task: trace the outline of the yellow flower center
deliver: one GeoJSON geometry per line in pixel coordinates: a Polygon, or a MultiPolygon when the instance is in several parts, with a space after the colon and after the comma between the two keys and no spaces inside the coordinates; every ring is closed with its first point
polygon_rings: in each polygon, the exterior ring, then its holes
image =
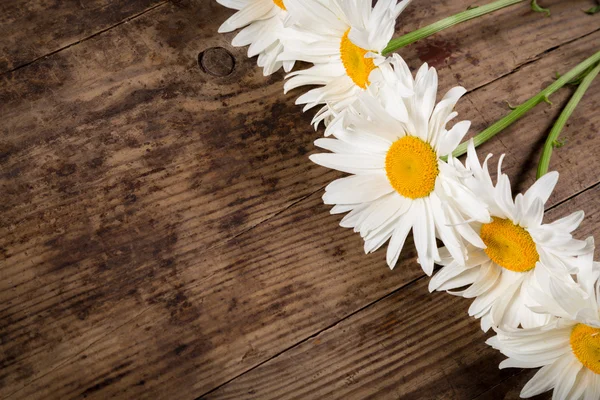
{"type": "Polygon", "coordinates": [[[570,338],[570,342],[573,353],[582,364],[587,368],[597,374],[600,374],[600,328],[596,328],[583,324],[576,324],[573,329],[570,338]]]}
{"type": "Polygon", "coordinates": [[[515,272],[526,272],[534,268],[539,258],[535,243],[529,233],[523,228],[514,224],[511,220],[493,217],[493,221],[489,223],[482,225],[481,229],[480,236],[484,243],[488,247],[484,250],[491,260],[502,267],[515,272]]]}
{"type": "Polygon", "coordinates": [[[348,37],[350,29],[348,29],[344,34],[342,38],[340,47],[341,59],[346,71],[347,75],[352,79],[355,84],[365,90],[369,83],[368,79],[371,72],[375,67],[373,59],[369,58],[365,58],[365,54],[369,51],[359,47],[352,43],[348,37]]]}
{"type": "Polygon", "coordinates": [[[429,144],[418,138],[413,136],[404,136],[393,143],[386,154],[385,167],[387,178],[394,189],[401,195],[408,198],[415,199],[428,196],[435,188],[436,179],[439,173],[438,164],[438,158],[434,150],[429,144]]]}
{"type": "Polygon", "coordinates": [[[273,0],[273,3],[283,10],[286,10],[286,8],[283,2],[283,0],[273,0]]]}

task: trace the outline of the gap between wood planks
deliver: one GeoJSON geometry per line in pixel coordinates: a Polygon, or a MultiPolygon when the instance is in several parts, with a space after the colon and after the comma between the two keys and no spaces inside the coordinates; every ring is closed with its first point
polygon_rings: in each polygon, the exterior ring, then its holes
{"type": "MultiPolygon", "coordinates": [[[[428,275],[424,274],[399,287],[382,297],[348,314],[337,321],[309,336],[293,345],[288,347],[269,358],[263,361],[205,393],[195,399],[198,400],[214,392],[244,375],[274,359],[286,352],[293,349],[329,330],[333,329],[342,322],[370,307],[396,294],[406,288],[427,277],[428,275]]],[[[600,181],[594,184],[545,209],[545,213],[571,200],[600,185],[600,181]]],[[[521,373],[523,369],[510,377],[498,383],[496,386],[511,378],[521,373]]],[[[481,393],[471,400],[476,399],[484,393],[481,393]]],[[[491,387],[488,391],[492,389],[491,387]]]]}
{"type": "Polygon", "coordinates": [[[148,8],[145,10],[124,19],[104,29],[102,29],[90,35],[46,54],[33,59],[33,60],[17,66],[7,71],[0,73],[0,77],[16,71],[20,69],[24,68],[40,60],[48,57],[86,41],[102,34],[112,29],[128,22],[136,19],[151,11],[163,6],[169,3],[169,0],[165,0],[148,8]]]}

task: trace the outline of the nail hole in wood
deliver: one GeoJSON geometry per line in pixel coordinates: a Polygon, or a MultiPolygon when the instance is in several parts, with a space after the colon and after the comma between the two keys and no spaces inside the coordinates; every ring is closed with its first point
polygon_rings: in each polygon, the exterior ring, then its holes
{"type": "Polygon", "coordinates": [[[235,65],[235,60],[232,54],[227,50],[221,47],[212,47],[203,51],[198,54],[198,62],[200,69],[204,72],[214,76],[223,77],[229,75],[233,72],[235,65]]]}

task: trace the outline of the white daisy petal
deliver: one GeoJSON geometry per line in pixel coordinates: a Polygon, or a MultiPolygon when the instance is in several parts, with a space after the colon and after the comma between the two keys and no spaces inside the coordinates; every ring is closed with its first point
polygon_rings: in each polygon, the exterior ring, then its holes
{"type": "Polygon", "coordinates": [[[430,256],[428,232],[428,222],[425,207],[422,201],[415,201],[413,208],[415,215],[419,215],[421,217],[415,219],[413,230],[413,235],[418,255],[419,262],[424,270],[428,275],[431,275],[433,268],[433,260],[430,256]]]}
{"type": "Polygon", "coordinates": [[[381,171],[384,167],[385,160],[379,156],[367,154],[354,154],[350,155],[346,154],[329,154],[323,153],[309,156],[310,160],[322,166],[338,170],[342,172],[363,174],[368,173],[373,173],[376,171],[381,171]]]}
{"type": "Polygon", "coordinates": [[[489,290],[476,297],[469,308],[468,312],[470,316],[481,315],[487,313],[493,305],[519,278],[515,273],[507,273],[503,271],[495,285],[489,290]]]}
{"type": "Polygon", "coordinates": [[[583,366],[577,359],[571,356],[571,359],[557,379],[557,383],[555,386],[553,394],[553,400],[566,400],[574,398],[569,396],[577,377],[577,375],[583,366]]]}
{"type": "MultiPolygon", "coordinates": [[[[468,222],[465,217],[460,215],[459,211],[454,209],[454,207],[458,208],[463,212],[462,207],[458,207],[455,202],[448,201],[444,204],[444,209],[447,213],[450,219],[451,224],[450,225],[454,227],[459,235],[467,241],[474,246],[478,248],[485,248],[485,245],[481,239],[478,234],[468,222]]],[[[443,200],[449,200],[448,198],[443,200]]]]}
{"type": "Polygon", "coordinates": [[[583,398],[586,389],[591,383],[588,376],[588,372],[592,372],[586,368],[581,368],[577,375],[574,383],[569,395],[574,399],[579,399],[583,398]]]}
{"type": "Polygon", "coordinates": [[[482,331],[487,333],[490,329],[491,329],[492,325],[491,315],[489,313],[480,318],[481,323],[480,324],[482,331]]]}
{"type": "MultiPolygon", "coordinates": [[[[457,276],[464,272],[468,270],[468,267],[459,264],[455,262],[453,262],[440,270],[430,279],[429,284],[429,291],[432,292],[436,290],[444,290],[439,288],[440,287],[457,276]]],[[[459,286],[455,286],[450,288],[461,287],[459,286]]],[[[472,283],[473,281],[467,282],[472,283]]]]}
{"type": "Polygon", "coordinates": [[[495,326],[502,326],[502,324],[509,326],[515,326],[515,324],[511,322],[510,318],[511,316],[509,312],[511,310],[510,306],[512,301],[518,301],[518,296],[516,296],[520,288],[523,278],[521,278],[505,289],[505,290],[495,301],[491,308],[491,313],[492,321],[495,326]]]}
{"type": "Polygon", "coordinates": [[[584,218],[584,211],[579,210],[573,213],[566,217],[560,219],[549,224],[549,226],[553,227],[561,231],[570,232],[574,231],[580,224],[584,218]]]}
{"type": "Polygon", "coordinates": [[[569,365],[573,358],[571,354],[566,354],[558,359],[557,361],[540,369],[528,383],[523,388],[520,394],[522,398],[528,398],[545,392],[553,388],[556,384],[557,379],[564,373],[565,368],[569,365]]]}
{"type": "Polygon", "coordinates": [[[360,218],[363,213],[367,211],[367,209],[372,205],[369,203],[362,203],[357,205],[353,205],[352,209],[340,222],[340,226],[347,228],[353,228],[356,224],[360,218]]]}
{"type": "Polygon", "coordinates": [[[498,176],[498,183],[496,187],[495,193],[496,199],[496,204],[502,211],[504,216],[510,219],[514,219],[514,204],[512,198],[511,188],[509,179],[507,175],[503,174],[498,176]]]}
{"type": "Polygon", "coordinates": [[[501,267],[499,267],[491,261],[490,260],[479,269],[479,274],[477,280],[467,289],[463,295],[464,297],[469,298],[475,297],[485,292],[490,289],[496,282],[502,271],[501,267]]]}
{"type": "Polygon", "coordinates": [[[589,237],[585,241],[590,250],[577,258],[578,270],[577,279],[583,290],[590,298],[594,297],[595,282],[598,281],[600,273],[599,265],[593,261],[595,243],[593,237],[589,237]]]}
{"type": "Polygon", "coordinates": [[[353,210],[358,205],[349,204],[351,205],[335,205],[330,211],[331,214],[336,214],[345,213],[353,210]]]}
{"type": "MultiPolygon", "coordinates": [[[[428,275],[432,274],[435,261],[443,264],[446,253],[463,264],[467,262],[464,240],[480,247],[486,247],[468,221],[474,217],[481,222],[490,220],[487,208],[463,181],[473,175],[455,159],[446,162],[441,160],[429,138],[445,134],[451,138],[458,132],[465,131],[467,123],[459,123],[448,133],[446,123],[458,98],[464,93],[464,89],[450,90],[439,107],[434,104],[437,90],[437,73],[426,65],[412,78],[405,62],[396,56],[387,64],[381,64],[382,76],[394,91],[376,90],[371,87],[359,94],[353,104],[334,114],[334,107],[323,108],[318,117],[333,116],[325,132],[331,137],[315,141],[315,145],[332,152],[309,155],[310,160],[322,166],[353,175],[332,182],[325,190],[323,201],[334,206],[333,212],[350,211],[339,225],[354,229],[365,241],[365,253],[373,252],[390,240],[386,258],[388,264],[392,269],[398,260],[408,234],[412,228],[418,263],[428,275]],[[385,106],[400,100],[404,105],[403,111],[385,106]],[[438,237],[448,249],[440,252],[437,247],[438,237]],[[433,111],[439,120],[430,125],[433,111]],[[403,91],[402,97],[393,92],[398,88],[403,91]],[[401,113],[403,120],[397,119],[401,113]]],[[[324,89],[338,78],[334,78],[323,87],[308,92],[299,99],[310,107],[316,105],[325,93],[324,89]]],[[[435,289],[456,289],[456,284],[476,276],[479,271],[458,273],[435,289]]],[[[460,138],[450,139],[443,145],[450,153],[457,146],[460,138]]],[[[352,21],[365,15],[353,12],[345,16],[352,21]]],[[[290,81],[303,75],[294,72],[290,81]]],[[[475,249],[474,261],[481,255],[475,249]]]]}
{"type": "Polygon", "coordinates": [[[232,9],[239,10],[243,8],[248,4],[250,0],[216,0],[217,2],[225,7],[232,9]]]}
{"type": "MultiPolygon", "coordinates": [[[[340,112],[353,103],[360,93],[379,86],[380,80],[391,74],[379,71],[381,65],[386,63],[381,53],[393,35],[397,17],[408,2],[398,4],[398,0],[386,0],[378,1],[373,9],[370,1],[348,1],[286,0],[286,7],[289,14],[288,30],[284,39],[285,50],[278,59],[282,60],[299,60],[314,63],[314,67],[307,69],[303,76],[289,76],[293,81],[284,89],[306,85],[315,85],[324,86],[318,90],[311,90],[309,96],[304,95],[299,99],[298,104],[307,104],[306,110],[320,104],[324,105],[315,124],[324,121],[326,125],[330,122],[334,113],[340,112]]],[[[397,106],[396,111],[401,112],[403,108],[397,106]]],[[[386,65],[386,71],[394,67],[386,65]]]]}
{"type": "Polygon", "coordinates": [[[386,259],[388,266],[393,269],[398,259],[405,242],[407,235],[415,223],[415,219],[416,213],[407,212],[401,216],[398,221],[395,228],[388,247],[386,259]]]}
{"type": "Polygon", "coordinates": [[[575,284],[555,277],[550,277],[549,289],[550,295],[561,309],[572,319],[576,319],[577,314],[588,305],[588,294],[584,292],[582,288],[575,284]]]}
{"type": "MultiPolygon", "coordinates": [[[[600,273],[600,266],[593,262],[592,252],[588,255],[578,257],[579,272],[577,276],[578,284],[573,281],[568,273],[560,277],[560,270],[546,270],[541,262],[535,268],[535,274],[530,274],[522,285],[530,284],[529,290],[522,292],[522,301],[526,302],[528,294],[542,305],[529,307],[533,310],[549,312],[543,325],[521,329],[510,328],[502,329],[495,328],[497,335],[486,342],[509,358],[500,364],[501,368],[509,367],[528,368],[542,367],[522,390],[521,397],[528,398],[547,391],[554,388],[552,399],[564,400],[577,399],[597,399],[600,394],[600,361],[597,356],[598,348],[597,337],[600,333],[599,290],[598,277],[600,273]],[[547,293],[536,286],[539,281],[548,281],[547,293]],[[539,271],[545,271],[549,276],[534,278],[539,271]]],[[[538,197],[535,201],[542,202],[538,197]]],[[[593,240],[588,240],[593,246],[593,240]]]]}
{"type": "Polygon", "coordinates": [[[326,189],[326,192],[323,198],[325,204],[353,204],[373,201],[393,191],[393,190],[386,178],[382,175],[372,174],[366,175],[356,175],[338,179],[329,184],[326,189]]]}
{"type": "Polygon", "coordinates": [[[323,149],[328,150],[334,153],[356,154],[365,153],[362,150],[348,143],[339,140],[327,138],[321,138],[314,141],[315,146],[319,147],[323,149]]]}
{"type": "Polygon", "coordinates": [[[379,202],[376,210],[370,215],[361,228],[360,234],[364,238],[372,231],[377,228],[390,221],[391,218],[395,216],[397,217],[405,213],[411,207],[411,202],[401,197],[395,192],[389,194],[379,202]]]}
{"type": "MultiPolygon", "coordinates": [[[[285,64],[277,58],[284,49],[283,42],[288,35],[284,23],[288,16],[286,10],[279,7],[273,0],[218,0],[218,2],[226,7],[239,10],[225,21],[218,29],[220,33],[233,31],[237,29],[244,28],[233,38],[232,46],[248,46],[248,57],[258,56],[257,62],[258,66],[263,67],[263,75],[269,75],[280,69],[285,64]]],[[[295,59],[286,62],[286,71],[292,68],[295,59]]]]}
{"type": "Polygon", "coordinates": [[[368,254],[377,250],[387,242],[391,237],[394,231],[395,227],[395,223],[389,223],[383,225],[379,228],[375,230],[365,239],[364,250],[366,254],[368,254]]]}
{"type": "MultiPolygon", "coordinates": [[[[467,159],[464,167],[457,159],[450,158],[448,163],[461,171],[454,177],[444,179],[459,179],[465,181],[465,188],[460,189],[445,187],[444,181],[440,180],[445,194],[444,200],[449,204],[458,203],[447,211],[452,223],[463,239],[485,251],[467,246],[466,262],[454,255],[450,263],[447,259],[439,275],[443,277],[448,276],[448,281],[442,283],[438,278],[433,286],[438,290],[449,287],[451,281],[456,280],[456,265],[449,274],[441,272],[449,265],[470,263],[469,273],[479,273],[467,289],[453,293],[474,299],[469,309],[469,314],[477,318],[487,318],[482,323],[482,328],[501,325],[510,328],[524,327],[531,328],[549,323],[550,316],[539,314],[550,311],[595,324],[592,317],[598,308],[573,297],[575,283],[570,275],[578,272],[577,260],[592,250],[594,244],[573,239],[571,232],[580,224],[582,213],[577,213],[551,224],[543,224],[544,204],[549,197],[558,177],[555,173],[547,174],[524,194],[518,194],[513,201],[509,177],[501,172],[502,156],[498,164],[498,179],[495,186],[490,176],[487,164],[490,154],[481,165],[471,140],[467,149],[467,159]],[[473,219],[472,212],[480,203],[492,218],[487,221],[473,219]],[[464,214],[471,216],[470,222],[462,218],[464,214]],[[564,298],[558,302],[554,297],[564,298]]],[[[588,281],[600,275],[599,269],[588,281]]],[[[443,136],[439,145],[443,147],[443,136]]]]}
{"type": "MultiPolygon", "coordinates": [[[[431,211],[433,215],[433,220],[435,223],[435,228],[440,238],[444,243],[451,256],[455,258],[458,263],[464,264],[465,260],[462,243],[458,239],[456,230],[450,227],[450,218],[446,214],[439,198],[435,192],[430,197],[431,207],[431,211]]],[[[434,243],[433,247],[437,247],[434,243]]]]}
{"type": "Polygon", "coordinates": [[[441,134],[446,123],[458,114],[452,111],[454,107],[460,98],[466,93],[466,89],[462,87],[454,87],[448,91],[442,100],[435,107],[432,114],[429,125],[429,133],[432,143],[437,145],[433,147],[437,147],[438,139],[438,135],[441,134]]]}
{"type": "Polygon", "coordinates": [[[466,134],[471,125],[471,121],[462,121],[456,124],[455,124],[453,128],[441,136],[438,143],[437,151],[440,156],[446,156],[451,153],[460,143],[466,134]]]}
{"type": "Polygon", "coordinates": [[[536,198],[542,201],[542,205],[546,203],[558,181],[559,175],[557,171],[553,171],[546,174],[539,179],[525,192],[524,196],[525,206],[529,207],[536,198]]]}
{"type": "Polygon", "coordinates": [[[536,197],[532,202],[529,208],[526,212],[521,219],[521,226],[526,227],[536,227],[541,225],[543,218],[544,212],[544,208],[542,200],[536,197]]]}
{"type": "Polygon", "coordinates": [[[600,375],[594,373],[588,370],[586,375],[588,379],[585,393],[584,400],[595,400],[600,398],[600,375]]]}
{"type": "Polygon", "coordinates": [[[394,14],[396,17],[409,5],[412,0],[401,0],[394,8],[394,14]]]}
{"type": "Polygon", "coordinates": [[[226,20],[219,28],[218,33],[230,32],[250,24],[251,22],[259,20],[270,12],[276,6],[273,4],[269,4],[268,2],[259,0],[251,2],[239,11],[226,20]]]}
{"type": "Polygon", "coordinates": [[[439,286],[438,290],[446,290],[448,293],[459,296],[462,296],[465,290],[459,291],[452,290],[462,288],[473,283],[477,279],[478,275],[478,271],[475,269],[467,269],[467,270],[443,283],[439,286]]]}

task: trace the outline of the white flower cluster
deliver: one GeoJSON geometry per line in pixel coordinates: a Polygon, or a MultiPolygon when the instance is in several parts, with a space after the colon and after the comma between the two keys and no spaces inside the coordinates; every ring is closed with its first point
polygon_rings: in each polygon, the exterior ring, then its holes
{"type": "Polygon", "coordinates": [[[284,92],[306,85],[318,85],[296,99],[306,110],[321,105],[313,120],[316,128],[323,121],[326,137],[316,140],[315,145],[329,152],[311,155],[313,163],[350,174],[327,185],[323,203],[333,205],[331,214],[346,213],[339,225],[354,229],[364,240],[364,250],[368,254],[388,243],[386,260],[390,268],[394,268],[411,230],[419,263],[426,274],[432,276],[435,263],[443,267],[430,279],[429,290],[441,290],[473,300],[468,313],[480,320],[482,329],[497,332],[487,343],[509,357],[500,367],[541,368],[520,394],[526,398],[554,388],[554,399],[600,399],[600,356],[599,265],[593,262],[594,241],[574,239],[572,233],[584,219],[581,210],[551,223],[543,224],[544,206],[558,181],[558,172],[547,173],[526,191],[513,197],[508,176],[501,171],[502,156],[498,162],[496,183],[488,173],[488,155],[481,165],[471,141],[465,165],[451,155],[467,133],[471,122],[461,121],[446,127],[458,114],[452,109],[466,90],[461,87],[451,88],[437,104],[438,72],[424,64],[414,76],[400,56],[383,57],[382,52],[393,35],[397,18],[410,0],[378,0],[374,7],[371,0],[216,0],[224,6],[239,10],[220,26],[220,33],[243,28],[232,41],[235,46],[249,45],[248,56],[258,55],[258,64],[267,76],[282,67],[288,73],[297,61],[313,63],[312,67],[287,74],[284,92]]]}

